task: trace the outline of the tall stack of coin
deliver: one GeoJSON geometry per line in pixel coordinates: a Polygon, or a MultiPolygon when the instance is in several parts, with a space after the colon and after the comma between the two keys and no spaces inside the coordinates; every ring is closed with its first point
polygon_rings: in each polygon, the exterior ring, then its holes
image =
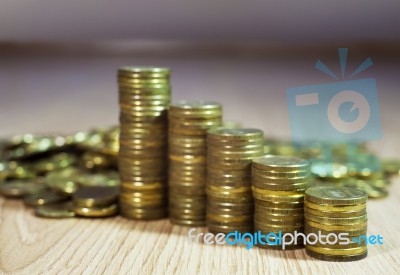
{"type": "Polygon", "coordinates": [[[308,255],[319,259],[331,261],[351,261],[363,259],[367,256],[367,245],[363,239],[358,243],[358,238],[366,234],[367,230],[367,215],[366,208],[367,194],[360,190],[348,187],[320,186],[307,189],[305,195],[305,234],[315,234],[313,238],[309,238],[313,244],[308,242],[306,245],[306,251],[308,255]],[[347,233],[349,241],[347,244],[339,244],[343,240],[338,239],[338,235],[342,233],[347,233]],[[328,238],[317,239],[316,236],[321,235],[326,236],[330,234],[328,238]]]}
{"type": "Polygon", "coordinates": [[[133,219],[157,219],[166,217],[168,213],[167,204],[167,134],[168,130],[167,121],[167,110],[170,100],[170,83],[169,79],[170,73],[169,69],[163,68],[145,68],[123,67],[118,70],[120,117],[120,129],[119,170],[121,178],[120,211],[122,216],[133,219]]]}
{"type": "Polygon", "coordinates": [[[235,129],[217,128],[208,131],[207,146],[207,225],[210,232],[217,233],[227,233],[235,231],[244,232],[252,232],[253,224],[253,213],[254,209],[253,200],[251,193],[251,163],[253,158],[263,155],[263,132],[257,129],[243,128],[235,129]]]}
{"type": "MultiPolygon", "coordinates": [[[[281,156],[267,155],[253,160],[252,169],[252,186],[253,196],[255,200],[254,226],[255,232],[261,231],[261,233],[266,234],[272,233],[279,234],[279,232],[286,233],[303,232],[304,226],[304,216],[303,209],[304,193],[309,183],[311,163],[307,160],[289,156],[281,156]]],[[[265,244],[259,243],[257,245],[263,248],[269,248],[278,249],[282,248],[272,236],[265,244]]],[[[299,243],[285,247],[285,249],[292,249],[305,247],[299,243]]]]}
{"type": "Polygon", "coordinates": [[[209,128],[220,126],[222,121],[222,107],[219,103],[200,101],[194,101],[190,102],[182,101],[175,104],[170,105],[169,112],[169,214],[171,222],[175,224],[193,226],[204,226],[206,218],[206,155],[207,157],[206,142],[207,132],[209,128]]]}

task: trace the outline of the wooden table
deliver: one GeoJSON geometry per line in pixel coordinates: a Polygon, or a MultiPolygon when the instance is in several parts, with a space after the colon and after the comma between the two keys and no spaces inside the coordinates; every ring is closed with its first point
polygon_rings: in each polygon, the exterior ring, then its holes
{"type": "MultiPolygon", "coordinates": [[[[127,64],[153,64],[173,67],[174,100],[204,98],[223,102],[227,119],[241,122],[246,125],[264,129],[267,136],[289,136],[288,119],[285,102],[285,91],[287,87],[333,81],[312,69],[316,57],[311,51],[306,58],[292,60],[270,54],[221,56],[214,54],[196,52],[192,55],[179,56],[138,54],[96,56],[90,53],[82,54],[27,54],[22,50],[3,54],[0,66],[0,133],[2,137],[25,132],[56,132],[67,133],[95,126],[116,124],[118,111],[115,78],[115,67],[127,64]],[[305,73],[305,68],[309,68],[309,73],[305,73]]],[[[0,273],[33,274],[75,273],[95,274],[140,273],[192,274],[203,273],[226,274],[241,273],[304,274],[394,274],[400,271],[400,182],[397,178],[391,187],[389,198],[368,202],[369,234],[381,234],[384,238],[384,245],[369,245],[369,257],[357,262],[344,263],[324,262],[308,257],[304,250],[288,251],[272,251],[255,248],[247,250],[242,246],[190,244],[187,236],[188,228],[172,225],[166,220],[147,222],[126,220],[119,217],[107,219],[77,219],[54,220],[37,218],[20,201],[0,199],[0,273]]],[[[398,59],[394,63],[385,59],[372,74],[376,74],[380,95],[384,140],[373,142],[372,147],[382,156],[399,157],[400,147],[399,137],[400,127],[398,120],[399,96],[398,59]]]]}

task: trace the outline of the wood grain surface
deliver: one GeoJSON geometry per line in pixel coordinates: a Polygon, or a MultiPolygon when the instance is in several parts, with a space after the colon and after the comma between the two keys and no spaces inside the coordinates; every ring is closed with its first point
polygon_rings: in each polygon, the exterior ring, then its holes
{"type": "MultiPolygon", "coordinates": [[[[33,55],[18,53],[3,55],[0,65],[0,137],[27,132],[41,133],[45,132],[68,133],[96,126],[116,124],[118,113],[115,68],[128,64],[169,66],[173,68],[174,99],[207,99],[221,101],[224,105],[225,118],[265,130],[267,136],[286,136],[290,135],[285,99],[285,90],[289,87],[333,81],[313,70],[314,61],[319,57],[310,52],[304,59],[288,60],[274,58],[272,54],[258,56],[232,55],[223,57],[202,55],[197,51],[193,56],[133,55],[121,56],[65,55],[33,55]]],[[[368,201],[368,234],[381,234],[384,238],[384,245],[370,245],[368,258],[360,261],[347,263],[324,262],[308,257],[304,250],[288,251],[274,251],[255,248],[247,250],[242,246],[189,244],[187,234],[189,228],[171,225],[167,220],[146,222],[127,220],[120,217],[105,219],[75,219],[55,220],[38,218],[19,201],[0,198],[0,273],[23,274],[244,274],[398,274],[400,269],[400,182],[397,178],[391,186],[389,198],[368,201]]],[[[398,59],[395,63],[385,58],[368,76],[376,75],[380,97],[381,114],[384,134],[383,140],[371,143],[373,147],[380,156],[399,157],[400,148],[398,114],[399,94],[398,59]]]]}
{"type": "Polygon", "coordinates": [[[390,195],[387,199],[368,201],[368,234],[381,234],[384,238],[384,245],[369,245],[369,256],[361,261],[347,263],[325,262],[308,257],[304,249],[292,251],[278,251],[255,248],[247,250],[243,246],[217,245],[208,245],[188,242],[188,228],[169,224],[168,220],[146,222],[127,220],[120,217],[105,219],[75,219],[54,220],[35,217],[30,209],[25,208],[21,201],[0,199],[0,272],[18,274],[171,274],[299,274],[396,274],[400,269],[400,242],[399,238],[400,222],[400,181],[396,180],[390,190],[390,195]]]}

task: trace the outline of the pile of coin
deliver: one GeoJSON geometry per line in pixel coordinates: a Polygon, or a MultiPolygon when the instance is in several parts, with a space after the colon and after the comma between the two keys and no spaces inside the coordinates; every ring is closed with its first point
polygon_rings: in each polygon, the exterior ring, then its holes
{"type": "Polygon", "coordinates": [[[120,130],[118,166],[121,178],[120,211],[122,216],[133,219],[157,219],[166,217],[168,213],[167,204],[167,135],[168,131],[167,120],[167,110],[170,100],[170,70],[165,68],[147,68],[123,67],[118,70],[119,97],[120,113],[120,130]]]}
{"type": "Polygon", "coordinates": [[[209,129],[207,141],[207,225],[210,232],[217,233],[227,233],[235,231],[244,232],[252,232],[253,224],[253,213],[254,209],[253,200],[251,192],[251,163],[253,158],[263,155],[263,134],[262,130],[247,128],[230,129],[224,128],[209,129]]]}
{"type": "Polygon", "coordinates": [[[206,170],[207,142],[206,138],[208,129],[220,126],[222,122],[222,107],[219,103],[202,101],[182,101],[169,106],[169,112],[169,213],[170,221],[175,224],[193,226],[204,226],[206,218],[206,170]]]}
{"type": "Polygon", "coordinates": [[[363,239],[359,242],[358,238],[367,233],[367,215],[366,208],[367,194],[360,190],[346,187],[326,186],[308,188],[305,193],[304,211],[305,219],[305,235],[316,234],[309,240],[314,243],[307,242],[306,249],[307,254],[318,259],[330,261],[351,261],[363,259],[367,256],[367,245],[363,239]],[[349,241],[347,244],[340,244],[338,238],[339,233],[347,233],[349,241]],[[323,235],[326,237],[317,238],[318,235],[323,235]]]}
{"type": "MultiPolygon", "coordinates": [[[[311,163],[307,160],[289,156],[281,156],[267,155],[253,159],[252,168],[252,186],[253,196],[255,200],[254,225],[255,232],[259,231],[266,235],[270,233],[280,234],[279,232],[286,233],[303,232],[304,226],[304,218],[303,207],[304,193],[309,183],[311,163]]],[[[264,244],[258,242],[257,246],[264,248],[282,249],[281,245],[277,244],[277,240],[271,238],[264,244]]],[[[303,248],[303,242],[298,242],[285,247],[285,249],[303,248]]]]}

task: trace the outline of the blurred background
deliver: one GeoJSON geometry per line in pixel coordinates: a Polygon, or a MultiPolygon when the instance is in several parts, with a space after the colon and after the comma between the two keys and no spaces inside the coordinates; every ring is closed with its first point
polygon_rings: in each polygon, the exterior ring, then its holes
{"type": "Polygon", "coordinates": [[[124,65],[149,66],[164,66],[172,68],[173,101],[188,99],[207,99],[224,103],[224,119],[263,129],[268,137],[291,137],[285,91],[291,87],[334,82],[336,80],[315,69],[315,62],[321,58],[337,75],[340,71],[337,47],[349,48],[347,72],[351,73],[369,56],[375,64],[355,78],[374,77],[377,82],[384,136],[382,140],[372,142],[372,146],[383,156],[400,156],[392,148],[399,143],[400,65],[400,5],[399,1],[276,1],[180,1],[176,0],[160,1],[111,1],[95,0],[58,2],[47,0],[3,0],[0,4],[0,138],[23,133],[70,133],[95,127],[118,124],[116,69],[124,65]]]}

